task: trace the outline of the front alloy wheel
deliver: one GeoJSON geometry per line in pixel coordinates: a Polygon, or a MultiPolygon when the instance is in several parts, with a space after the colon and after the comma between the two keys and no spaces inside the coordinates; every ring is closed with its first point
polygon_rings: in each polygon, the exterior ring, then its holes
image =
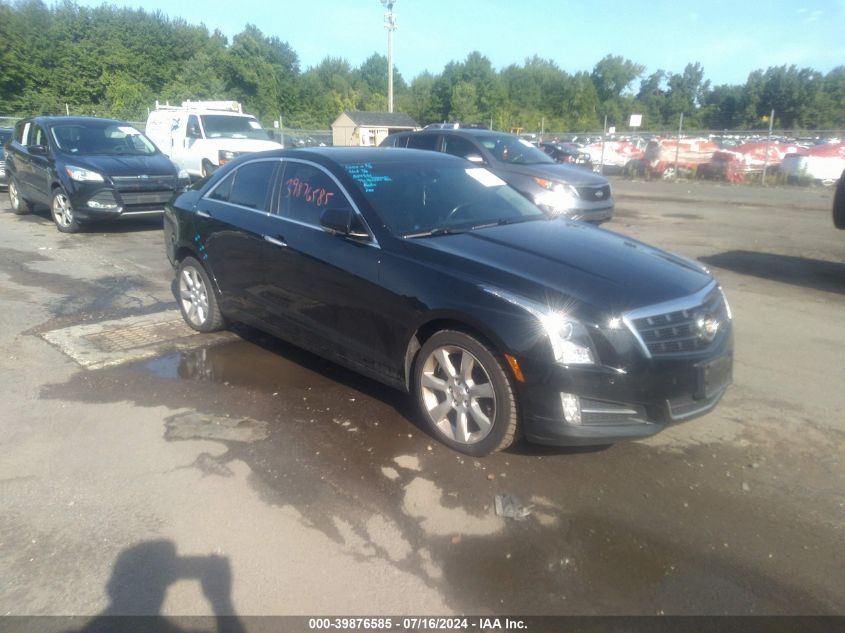
{"type": "Polygon", "coordinates": [[[60,189],[56,189],[53,194],[51,206],[51,214],[58,231],[66,233],[75,233],[80,230],[80,226],[75,216],[74,210],[66,193],[60,189]]]}
{"type": "Polygon", "coordinates": [[[509,379],[496,357],[476,339],[462,332],[445,330],[433,335],[420,350],[414,381],[421,412],[429,427],[438,438],[454,449],[472,455],[479,456],[505,448],[513,442],[517,422],[516,405],[509,379]]]}
{"type": "Polygon", "coordinates": [[[201,332],[210,332],[219,330],[224,327],[224,319],[220,311],[211,281],[202,265],[195,258],[187,257],[179,265],[177,272],[179,306],[184,319],[191,328],[201,332]]]}

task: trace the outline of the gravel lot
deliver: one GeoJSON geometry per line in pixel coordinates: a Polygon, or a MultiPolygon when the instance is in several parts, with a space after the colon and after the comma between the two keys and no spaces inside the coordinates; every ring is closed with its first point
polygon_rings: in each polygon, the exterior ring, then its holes
{"type": "Polygon", "coordinates": [[[845,360],[845,233],[832,228],[829,190],[614,180],[618,215],[606,228],[700,260],[710,266],[726,288],[734,313],[736,348],[735,383],[714,413],[643,441],[597,450],[544,449],[527,445],[480,460],[465,458],[436,443],[417,427],[409,401],[401,395],[276,340],[243,328],[214,340],[192,335],[172,322],[171,270],[164,256],[160,222],[126,222],[71,236],[57,233],[45,209],[23,218],[10,213],[5,193],[0,204],[0,371],[4,392],[0,431],[0,614],[450,614],[845,614],[845,360]],[[531,512],[523,521],[501,518],[492,510],[496,494],[514,494],[531,512]],[[70,355],[84,343],[109,349],[85,368],[70,355]]]}

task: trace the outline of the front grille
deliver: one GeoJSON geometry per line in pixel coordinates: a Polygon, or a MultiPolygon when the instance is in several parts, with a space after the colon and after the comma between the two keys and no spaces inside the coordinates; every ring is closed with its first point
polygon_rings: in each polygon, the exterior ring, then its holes
{"type": "Polygon", "coordinates": [[[576,187],[579,197],[583,200],[590,202],[599,202],[609,200],[611,197],[611,191],[609,183],[608,185],[596,186],[584,186],[576,187]]]}
{"type": "Polygon", "coordinates": [[[4,174],[5,172],[5,160],[0,160],[0,175],[4,174]]]}
{"type": "Polygon", "coordinates": [[[160,175],[138,175],[136,176],[113,176],[111,179],[117,189],[122,192],[125,191],[176,190],[178,183],[176,176],[160,175]]]}
{"type": "Polygon", "coordinates": [[[150,205],[163,205],[169,201],[173,195],[173,191],[152,191],[150,192],[121,192],[121,197],[125,206],[150,205]]]}
{"type": "Polygon", "coordinates": [[[715,288],[706,297],[700,305],[686,309],[634,319],[632,323],[643,342],[653,357],[668,356],[676,354],[703,351],[710,347],[719,334],[719,329],[727,327],[729,319],[725,303],[719,288],[715,288]],[[716,331],[708,334],[706,326],[708,320],[718,325],[716,331]]]}

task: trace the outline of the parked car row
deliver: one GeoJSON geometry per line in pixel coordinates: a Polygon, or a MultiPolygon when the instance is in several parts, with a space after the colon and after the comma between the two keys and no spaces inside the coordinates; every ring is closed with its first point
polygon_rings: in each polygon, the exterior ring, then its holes
{"type": "Polygon", "coordinates": [[[243,121],[223,122],[189,109],[161,111],[150,128],[172,155],[168,157],[143,133],[123,121],[82,117],[35,117],[19,121],[8,144],[9,197],[14,213],[28,213],[35,204],[48,204],[59,231],[76,232],[87,222],[163,212],[166,253],[175,269],[177,302],[187,325],[203,333],[218,330],[234,320],[248,323],[414,396],[429,433],[458,451],[477,456],[508,447],[517,437],[554,445],[602,444],[646,436],[714,409],[731,381],[733,345],[730,309],[719,285],[703,266],[593,226],[612,218],[613,200],[607,179],[590,171],[558,162],[518,136],[477,129],[438,128],[390,135],[382,148],[317,148],[255,152],[228,143],[249,140],[243,121]],[[206,177],[190,186],[188,169],[175,158],[206,177]],[[204,168],[201,156],[215,156],[218,162],[204,168]]]}

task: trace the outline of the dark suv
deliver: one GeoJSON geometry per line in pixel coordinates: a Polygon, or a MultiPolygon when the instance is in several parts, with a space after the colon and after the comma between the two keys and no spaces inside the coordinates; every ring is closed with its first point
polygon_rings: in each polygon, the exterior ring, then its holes
{"type": "Polygon", "coordinates": [[[5,160],[4,145],[10,140],[12,132],[12,128],[0,128],[0,187],[6,187],[8,184],[8,179],[5,164],[5,160]]]}
{"type": "Polygon", "coordinates": [[[158,150],[153,143],[129,123],[116,120],[87,117],[33,117],[16,123],[12,139],[6,146],[6,165],[9,181],[9,193],[12,209],[17,214],[28,214],[35,204],[49,205],[57,230],[68,233],[78,232],[84,223],[97,220],[109,220],[127,216],[160,215],[173,194],[186,188],[190,180],[186,172],[180,172],[173,162],[158,150]]]}
{"type": "Polygon", "coordinates": [[[614,203],[607,178],[583,169],[559,163],[529,142],[521,139],[515,135],[479,129],[426,129],[418,132],[402,132],[390,135],[381,143],[381,147],[398,147],[440,151],[462,157],[488,170],[519,191],[548,214],[600,224],[612,218],[614,203]]]}

